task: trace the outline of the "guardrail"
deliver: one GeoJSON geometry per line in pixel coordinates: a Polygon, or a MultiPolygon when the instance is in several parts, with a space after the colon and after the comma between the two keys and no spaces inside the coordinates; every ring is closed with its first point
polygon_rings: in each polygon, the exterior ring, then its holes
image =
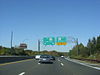
{"type": "Polygon", "coordinates": [[[35,57],[33,56],[0,56],[0,63],[4,63],[17,61],[28,59],[33,59],[35,57]]]}

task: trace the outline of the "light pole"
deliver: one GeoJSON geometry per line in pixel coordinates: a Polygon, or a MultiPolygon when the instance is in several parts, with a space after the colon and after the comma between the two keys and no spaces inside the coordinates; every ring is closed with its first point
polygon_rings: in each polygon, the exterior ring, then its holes
{"type": "Polygon", "coordinates": [[[40,54],[40,40],[38,40],[38,51],[40,54]]]}
{"type": "Polygon", "coordinates": [[[11,32],[11,48],[12,50],[13,38],[13,32],[11,32]]]}

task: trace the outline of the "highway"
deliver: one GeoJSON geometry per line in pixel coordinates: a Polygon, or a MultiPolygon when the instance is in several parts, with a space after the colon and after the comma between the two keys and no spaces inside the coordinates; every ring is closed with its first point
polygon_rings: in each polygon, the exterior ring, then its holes
{"type": "Polygon", "coordinates": [[[79,64],[72,62],[63,58],[56,58],[56,62],[55,60],[53,64],[48,63],[46,64],[40,64],[37,62],[39,61],[34,59],[26,60],[19,62],[4,64],[0,64],[0,75],[100,75],[100,70],[99,70],[89,67],[79,64]]]}

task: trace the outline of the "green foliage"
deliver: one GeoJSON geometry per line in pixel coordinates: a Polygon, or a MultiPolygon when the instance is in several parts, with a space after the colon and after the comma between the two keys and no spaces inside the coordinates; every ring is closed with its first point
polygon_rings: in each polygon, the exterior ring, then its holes
{"type": "Polygon", "coordinates": [[[72,48],[74,49],[70,50],[69,55],[70,57],[75,58],[82,58],[95,59],[99,59],[100,61],[100,36],[96,37],[98,38],[93,37],[92,39],[89,39],[86,47],[81,43],[78,45],[77,45],[74,47],[72,48]]]}
{"type": "Polygon", "coordinates": [[[0,49],[0,55],[10,55],[9,52],[9,48],[2,47],[2,49],[0,49]]]}
{"type": "Polygon", "coordinates": [[[2,49],[0,51],[0,55],[25,55],[25,51],[21,49],[13,48],[8,48],[2,47],[2,49]]]}
{"type": "Polygon", "coordinates": [[[18,56],[22,55],[20,56],[24,55],[31,56],[39,54],[47,54],[55,56],[63,56],[61,55],[65,56],[69,56],[73,58],[80,58],[95,59],[99,59],[100,61],[100,36],[96,37],[98,38],[93,37],[92,39],[89,39],[86,47],[81,43],[78,45],[74,46],[72,50],[69,51],[69,53],[65,52],[58,52],[54,50],[52,51],[48,51],[46,50],[39,52],[38,51],[26,50],[18,48],[13,48],[15,47],[11,48],[8,48],[0,46],[0,55],[20,55],[18,56]]]}
{"type": "Polygon", "coordinates": [[[25,57],[25,55],[29,56],[33,56],[39,54],[47,54],[55,56],[62,56],[62,55],[66,56],[67,53],[63,52],[58,52],[54,50],[53,51],[49,51],[45,50],[40,52],[36,51],[29,50],[25,50],[18,48],[10,48],[0,47],[0,55],[15,55],[20,56],[24,55],[25,57]]]}

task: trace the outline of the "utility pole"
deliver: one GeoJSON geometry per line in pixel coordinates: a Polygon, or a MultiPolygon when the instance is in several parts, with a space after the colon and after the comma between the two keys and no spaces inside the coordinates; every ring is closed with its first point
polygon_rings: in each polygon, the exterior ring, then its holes
{"type": "Polygon", "coordinates": [[[12,44],[13,40],[13,32],[11,32],[11,48],[12,50],[12,46],[13,42],[12,44]]]}
{"type": "Polygon", "coordinates": [[[38,51],[40,54],[40,40],[38,40],[38,51]]]}

